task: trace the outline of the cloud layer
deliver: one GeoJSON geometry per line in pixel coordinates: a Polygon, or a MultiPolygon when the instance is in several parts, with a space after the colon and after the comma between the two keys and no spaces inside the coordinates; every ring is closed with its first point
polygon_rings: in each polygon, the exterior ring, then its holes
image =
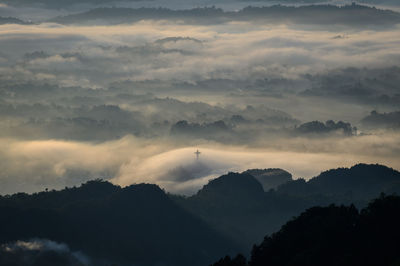
{"type": "Polygon", "coordinates": [[[195,192],[211,179],[229,171],[242,171],[252,168],[263,168],[278,167],[289,171],[296,177],[310,178],[316,175],[321,171],[339,166],[350,166],[358,162],[371,163],[381,163],[399,169],[400,165],[397,159],[400,145],[397,135],[387,135],[378,136],[374,135],[339,139],[323,139],[293,138],[260,143],[261,148],[232,146],[206,142],[198,142],[196,146],[187,146],[182,143],[159,139],[145,140],[132,137],[126,137],[120,140],[96,144],[60,141],[21,141],[6,139],[2,139],[0,143],[2,148],[0,169],[3,174],[1,179],[2,187],[1,193],[11,193],[19,191],[40,191],[46,188],[61,188],[78,184],[94,178],[108,179],[115,183],[123,186],[135,183],[156,183],[168,191],[183,194],[190,194],[195,192]],[[194,155],[197,148],[201,153],[198,161],[194,155]]]}
{"type": "Polygon", "coordinates": [[[0,193],[29,192],[75,185],[93,178],[104,178],[121,185],[142,182],[156,183],[171,192],[191,194],[210,179],[228,171],[241,171],[251,168],[281,167],[293,173],[295,177],[311,177],[326,169],[362,162],[385,164],[399,169],[400,144],[399,131],[385,124],[395,124],[400,102],[399,26],[364,30],[350,25],[330,26],[234,21],[218,24],[189,25],[171,20],[159,21],[145,20],[134,23],[110,26],[69,26],[52,23],[25,25],[0,25],[0,145],[0,193]],[[201,149],[200,161],[196,161],[193,151],[201,149]]]}

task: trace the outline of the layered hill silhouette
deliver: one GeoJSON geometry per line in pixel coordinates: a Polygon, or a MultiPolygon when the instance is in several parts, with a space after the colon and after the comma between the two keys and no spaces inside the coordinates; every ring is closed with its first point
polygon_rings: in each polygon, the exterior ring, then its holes
{"type": "MultiPolygon", "coordinates": [[[[263,237],[278,231],[285,223],[305,210],[314,206],[329,206],[333,203],[340,204],[354,204],[358,207],[365,207],[369,201],[383,193],[391,194],[400,192],[400,172],[381,165],[358,164],[350,168],[340,168],[324,172],[308,181],[301,179],[293,180],[288,172],[280,169],[253,169],[240,173],[229,173],[211,181],[194,195],[189,197],[167,194],[156,185],[146,184],[137,184],[123,188],[101,180],[87,182],[79,187],[69,188],[59,191],[49,191],[32,194],[19,193],[0,197],[0,245],[20,240],[27,240],[37,238],[65,243],[73,250],[81,251],[97,261],[115,262],[121,265],[206,265],[216,261],[225,254],[248,253],[252,245],[263,241],[263,237]],[[266,192],[263,186],[269,188],[266,192]]],[[[244,258],[239,256],[237,260],[243,262],[244,258]]]]}
{"type": "Polygon", "coordinates": [[[381,192],[391,194],[400,192],[400,187],[399,172],[393,169],[380,165],[371,165],[359,164],[349,168],[340,168],[326,171],[306,182],[304,179],[301,179],[281,185],[277,191],[280,193],[303,196],[310,196],[319,194],[334,198],[345,203],[358,202],[375,197],[381,192]]]}
{"type": "Polygon", "coordinates": [[[387,10],[383,10],[355,4],[340,7],[332,5],[312,5],[296,7],[279,5],[268,7],[247,7],[239,11],[225,11],[221,9],[213,7],[198,8],[182,10],[175,10],[164,8],[98,8],[82,13],[53,18],[50,22],[54,22],[62,24],[114,24],[131,23],[143,20],[170,20],[181,21],[192,24],[215,24],[233,21],[258,21],[266,23],[312,24],[333,25],[344,25],[362,27],[377,25],[394,25],[400,22],[400,14],[396,12],[387,10]]]}
{"type": "Polygon", "coordinates": [[[187,198],[176,197],[176,201],[189,212],[200,217],[208,223],[239,243],[244,244],[244,248],[250,248],[253,244],[261,241],[264,235],[270,234],[276,231],[290,218],[313,206],[327,206],[332,203],[341,204],[354,204],[358,207],[365,207],[370,200],[379,196],[381,192],[389,194],[400,193],[400,172],[381,165],[358,164],[350,168],[340,168],[324,172],[308,181],[303,179],[291,180],[286,182],[269,191],[264,191],[259,181],[251,173],[259,174],[268,170],[249,170],[241,174],[235,173],[230,173],[211,181],[196,194],[187,198]]]}
{"type": "Polygon", "coordinates": [[[250,169],[242,173],[247,173],[253,176],[262,184],[264,191],[267,191],[271,189],[275,189],[280,185],[284,184],[287,182],[292,181],[292,175],[288,172],[284,170],[276,168],[272,168],[268,169],[250,169]]]}
{"type": "Polygon", "coordinates": [[[216,259],[224,251],[230,253],[237,249],[231,241],[222,236],[199,219],[181,209],[156,185],[142,184],[130,186],[122,189],[107,182],[96,181],[85,184],[78,188],[66,189],[61,191],[45,192],[32,195],[18,194],[0,198],[0,212],[2,216],[0,223],[0,243],[34,238],[49,239],[68,244],[72,249],[81,251],[98,260],[104,260],[121,263],[135,263],[135,265],[206,265],[216,259]]]}
{"type": "Polygon", "coordinates": [[[308,266],[318,266],[322,265],[333,266],[341,265],[346,266],[391,266],[400,265],[400,250],[398,244],[398,240],[400,236],[400,197],[396,196],[383,196],[373,201],[365,208],[359,212],[353,205],[347,206],[338,206],[332,205],[325,207],[314,207],[307,210],[297,217],[289,221],[277,232],[270,236],[266,236],[260,244],[253,247],[249,263],[242,255],[238,255],[232,259],[228,255],[212,265],[215,266],[261,266],[268,265],[281,266],[285,265],[308,266]]]}

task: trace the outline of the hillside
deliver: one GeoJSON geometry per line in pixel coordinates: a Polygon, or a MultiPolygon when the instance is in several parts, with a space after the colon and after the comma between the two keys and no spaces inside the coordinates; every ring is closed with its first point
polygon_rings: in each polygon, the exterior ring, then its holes
{"type": "Polygon", "coordinates": [[[230,173],[211,181],[196,194],[188,198],[173,197],[178,204],[196,216],[200,217],[219,231],[240,243],[244,244],[248,249],[255,243],[261,241],[263,236],[275,232],[290,218],[313,206],[327,206],[332,203],[341,204],[354,204],[358,207],[364,207],[372,199],[377,197],[383,192],[389,194],[395,193],[400,194],[400,172],[381,165],[358,164],[350,168],[340,168],[327,171],[307,181],[303,179],[292,180],[280,185],[275,189],[264,192],[261,185],[257,179],[248,173],[261,174],[265,170],[250,170],[241,174],[230,173]]]}
{"type": "Polygon", "coordinates": [[[273,265],[277,266],[290,265],[300,265],[316,266],[323,265],[332,266],[336,265],[351,266],[366,265],[370,266],[375,265],[387,266],[392,265],[399,265],[400,260],[399,249],[397,242],[400,235],[400,230],[398,225],[400,221],[400,197],[394,196],[381,196],[359,212],[354,206],[339,206],[331,205],[327,207],[314,207],[309,209],[285,224],[278,232],[266,237],[259,245],[254,245],[249,263],[241,255],[232,259],[228,256],[216,262],[213,266],[250,266],[273,265]]]}
{"type": "MultiPolygon", "coordinates": [[[[260,243],[264,236],[278,231],[285,223],[305,210],[314,206],[328,206],[333,203],[340,204],[354,203],[359,207],[365,207],[368,201],[376,197],[382,192],[391,194],[399,191],[400,172],[381,165],[358,164],[350,168],[340,168],[326,171],[308,181],[289,179],[290,174],[280,169],[253,169],[240,173],[229,173],[211,181],[194,195],[190,197],[167,194],[156,185],[146,184],[137,184],[122,188],[105,181],[98,180],[87,182],[79,187],[67,188],[60,191],[47,191],[33,194],[19,193],[0,197],[0,211],[2,215],[0,222],[0,251],[15,241],[27,241],[33,239],[46,239],[66,244],[73,250],[82,252],[92,258],[96,264],[106,261],[145,265],[207,265],[225,254],[248,253],[254,243],[260,243]],[[278,179],[282,184],[266,192],[256,176],[267,182],[271,175],[278,179]]],[[[74,260],[69,255],[68,260],[74,260]]]]}
{"type": "Polygon", "coordinates": [[[253,176],[262,184],[264,191],[267,191],[271,189],[276,189],[278,186],[286,183],[292,181],[292,175],[288,172],[281,169],[272,168],[268,169],[250,169],[242,173],[247,173],[253,176]]]}
{"type": "Polygon", "coordinates": [[[98,260],[106,260],[122,263],[132,262],[145,265],[155,265],[159,263],[166,265],[206,265],[218,257],[222,251],[229,252],[236,250],[230,240],[223,237],[198,219],[187,213],[170,200],[166,194],[157,186],[145,184],[133,185],[122,189],[105,182],[96,181],[85,184],[78,188],[67,189],[57,192],[44,192],[32,195],[20,194],[0,198],[0,210],[2,217],[0,224],[0,242],[5,243],[18,240],[35,238],[48,239],[68,244],[72,249],[81,251],[98,260]]]}

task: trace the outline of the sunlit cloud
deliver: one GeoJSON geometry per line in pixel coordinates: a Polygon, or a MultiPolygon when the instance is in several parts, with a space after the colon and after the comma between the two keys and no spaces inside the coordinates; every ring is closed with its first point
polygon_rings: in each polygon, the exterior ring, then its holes
{"type": "Polygon", "coordinates": [[[309,178],[326,169],[351,165],[359,162],[380,163],[399,169],[400,146],[398,132],[387,130],[380,132],[359,130],[360,134],[348,137],[342,135],[310,136],[296,135],[294,127],[301,123],[316,120],[342,120],[358,127],[362,118],[369,114],[372,108],[384,108],[377,111],[395,111],[398,91],[398,64],[400,57],[400,26],[385,29],[363,30],[350,27],[309,27],[294,25],[232,22],[215,25],[187,25],[179,22],[146,20],[135,23],[110,26],[68,26],[52,23],[25,25],[0,25],[0,90],[1,96],[0,193],[42,190],[46,187],[54,188],[75,185],[93,178],[103,178],[124,186],[139,182],[156,183],[170,192],[189,194],[195,192],[210,179],[230,171],[243,171],[250,168],[278,167],[289,171],[296,177],[309,178]],[[202,129],[204,134],[172,135],[171,128],[181,119],[202,129]],[[223,120],[226,130],[222,132],[207,132],[207,125],[223,120]],[[231,122],[234,117],[244,120],[243,125],[231,122]],[[198,161],[193,153],[197,148],[202,152],[198,161]]]}
{"type": "Polygon", "coordinates": [[[0,169],[3,174],[0,179],[1,193],[8,193],[20,191],[39,191],[47,187],[54,188],[75,185],[90,179],[99,178],[108,179],[116,184],[124,186],[136,183],[155,183],[170,192],[185,194],[194,193],[211,179],[231,171],[239,172],[252,168],[282,168],[292,173],[295,178],[310,178],[327,169],[350,166],[357,163],[381,163],[399,169],[400,165],[398,159],[400,148],[398,135],[385,135],[381,136],[369,136],[338,140],[330,138],[323,140],[304,139],[290,140],[274,140],[271,145],[264,144],[256,148],[252,147],[216,144],[203,141],[194,146],[165,139],[146,140],[128,136],[116,141],[96,143],[48,140],[42,141],[20,141],[9,139],[2,139],[0,143],[2,148],[0,169]],[[201,153],[198,160],[194,153],[198,148],[201,153]]]}

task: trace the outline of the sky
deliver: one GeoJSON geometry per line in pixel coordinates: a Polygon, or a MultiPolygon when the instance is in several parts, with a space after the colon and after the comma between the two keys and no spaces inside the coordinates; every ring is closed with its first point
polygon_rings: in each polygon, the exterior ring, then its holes
{"type": "Polygon", "coordinates": [[[346,1],[327,2],[331,5],[326,11],[294,2],[280,2],[290,7],[302,5],[302,9],[257,9],[249,13],[240,10],[247,6],[270,6],[279,2],[265,1],[254,2],[235,1],[168,3],[157,1],[111,2],[83,1],[79,5],[72,1],[22,1],[0,3],[0,6],[0,73],[0,194],[31,192],[75,186],[92,179],[101,178],[122,186],[138,183],[156,183],[168,192],[189,195],[194,193],[211,179],[231,171],[242,171],[252,168],[282,168],[292,173],[294,178],[310,178],[329,168],[348,167],[358,163],[377,163],[400,169],[400,16],[394,1],[364,1],[368,5],[377,5],[378,9],[357,6],[342,8],[346,1]],[[161,7],[173,10],[188,9],[184,15],[155,9],[142,10],[134,16],[125,14],[139,7],[161,7]],[[189,9],[213,5],[224,9],[207,9],[205,19],[189,9]],[[121,8],[109,8],[86,12],[100,6],[121,8]],[[201,153],[198,160],[194,153],[198,148],[201,153]]]}

